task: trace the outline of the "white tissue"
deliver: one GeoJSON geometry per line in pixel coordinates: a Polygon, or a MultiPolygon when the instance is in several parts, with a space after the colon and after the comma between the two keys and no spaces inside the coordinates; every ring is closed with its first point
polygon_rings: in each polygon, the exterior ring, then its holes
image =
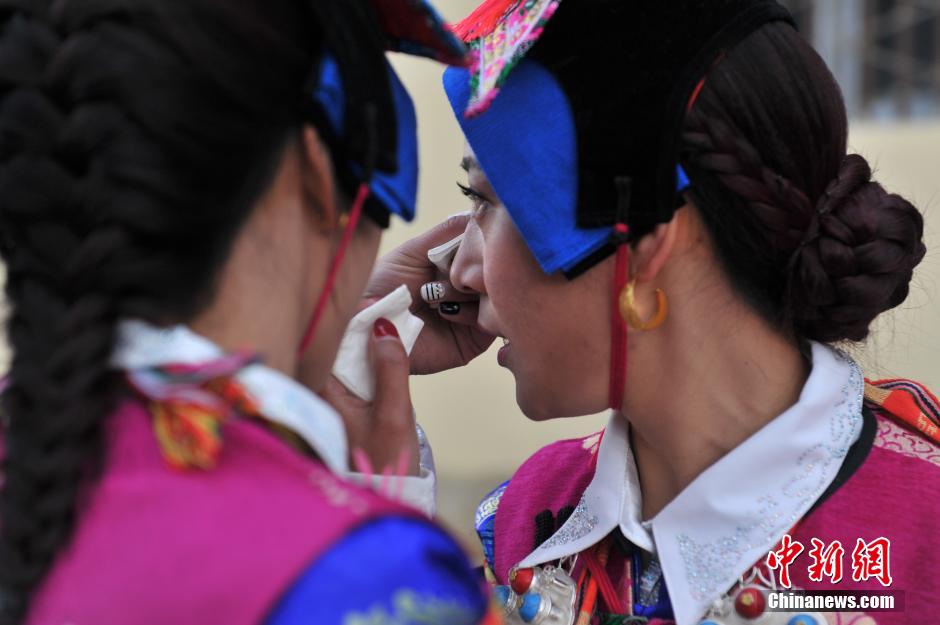
{"type": "Polygon", "coordinates": [[[371,401],[375,394],[375,377],[369,356],[368,345],[375,321],[381,318],[387,319],[395,325],[406,352],[410,353],[424,325],[423,321],[410,313],[412,298],[406,286],[402,285],[384,298],[360,312],[350,321],[340,346],[332,373],[350,391],[366,401],[371,401]]]}
{"type": "Polygon", "coordinates": [[[431,249],[427,252],[428,258],[442,273],[449,274],[451,264],[456,253],[464,237],[464,233],[441,245],[431,249]]]}

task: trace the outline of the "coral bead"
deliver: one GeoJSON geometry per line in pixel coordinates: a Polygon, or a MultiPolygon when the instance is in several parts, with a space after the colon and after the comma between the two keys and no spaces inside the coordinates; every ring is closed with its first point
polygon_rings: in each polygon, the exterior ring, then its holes
{"type": "Polygon", "coordinates": [[[519,595],[523,595],[528,591],[532,584],[534,577],[534,570],[531,568],[527,568],[523,569],[518,569],[513,572],[510,582],[512,590],[519,595]]]}
{"type": "Polygon", "coordinates": [[[766,610],[766,600],[763,594],[758,588],[750,587],[742,590],[737,596],[735,600],[735,611],[742,617],[746,619],[756,619],[766,610]]]}

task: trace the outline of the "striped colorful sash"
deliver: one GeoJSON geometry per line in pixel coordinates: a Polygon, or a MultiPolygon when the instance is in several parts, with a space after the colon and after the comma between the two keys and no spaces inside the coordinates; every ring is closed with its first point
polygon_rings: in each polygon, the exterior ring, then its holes
{"type": "Polygon", "coordinates": [[[940,401],[924,386],[917,382],[905,379],[885,379],[873,381],[866,380],[864,396],[866,403],[891,416],[904,425],[922,434],[935,443],[940,444],[940,401]]]}

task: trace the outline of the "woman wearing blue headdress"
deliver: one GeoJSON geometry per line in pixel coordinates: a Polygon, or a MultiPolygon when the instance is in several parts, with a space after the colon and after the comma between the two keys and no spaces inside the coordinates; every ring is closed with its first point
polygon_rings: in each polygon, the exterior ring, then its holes
{"type": "Polygon", "coordinates": [[[12,366],[2,398],[0,494],[0,624],[255,625],[387,623],[477,625],[487,618],[487,601],[459,546],[420,511],[346,482],[350,448],[357,447],[380,469],[402,456],[412,492],[424,488],[408,391],[406,351],[388,319],[369,327],[378,391],[374,402],[358,405],[354,417],[370,425],[347,436],[342,417],[317,395],[325,388],[346,324],[355,312],[390,215],[413,218],[417,167],[414,111],[410,99],[383,56],[387,46],[462,64],[464,49],[428,6],[419,0],[185,0],[0,0],[0,249],[5,265],[12,366]]]}
{"type": "MultiPolygon", "coordinates": [[[[472,343],[429,331],[414,348],[412,369],[427,372],[476,355],[496,335],[504,341],[497,360],[515,376],[517,404],[529,418],[540,421],[613,410],[605,431],[583,439],[558,442],[536,453],[482,503],[477,518],[488,574],[511,622],[543,623],[814,624],[898,624],[931,619],[940,605],[928,581],[940,570],[936,491],[940,484],[940,404],[926,388],[909,380],[866,381],[855,361],[832,345],[865,339],[874,318],[906,300],[914,269],[925,255],[922,215],[908,201],[877,184],[864,157],[847,153],[847,118],[839,88],[822,60],[798,34],[787,11],[772,0],[670,1],[536,0],[529,2],[487,2],[458,27],[476,56],[472,69],[449,69],[444,88],[467,140],[462,189],[473,207],[455,255],[432,285],[414,285],[444,318],[475,332],[472,343]],[[839,605],[785,600],[796,589],[858,593],[839,605]]],[[[415,265],[427,242],[418,238],[383,264],[373,283],[389,282],[397,264],[415,265]]]]}

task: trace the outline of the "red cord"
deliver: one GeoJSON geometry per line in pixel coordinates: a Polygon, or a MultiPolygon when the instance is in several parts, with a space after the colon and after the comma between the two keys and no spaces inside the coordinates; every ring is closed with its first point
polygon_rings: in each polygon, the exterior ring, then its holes
{"type": "Polygon", "coordinates": [[[625,610],[609,576],[606,570],[606,557],[603,558],[603,563],[597,551],[606,543],[601,543],[596,547],[584,553],[586,568],[590,571],[591,580],[596,583],[598,589],[603,599],[609,610],[615,614],[624,614],[625,610]]]}
{"type": "Polygon", "coordinates": [[[315,331],[321,319],[336,282],[341,264],[359,221],[364,205],[370,194],[370,187],[364,182],[358,189],[341,242],[333,259],[327,279],[311,318],[308,324],[298,351],[298,355],[303,355],[313,339],[315,331]]]}
{"type": "MultiPolygon", "coordinates": [[[[686,107],[686,115],[691,111],[700,95],[706,82],[707,75],[700,79],[693,90],[686,107]]],[[[710,69],[712,69],[724,60],[725,56],[725,53],[721,53],[713,62],[710,69]]]]}
{"type": "Polygon", "coordinates": [[[606,432],[606,428],[600,431],[596,445],[596,452],[593,453],[591,461],[591,466],[592,470],[596,471],[597,463],[599,455],[599,450],[606,432]]]}
{"type": "Polygon", "coordinates": [[[704,76],[696,85],[691,95],[687,105],[686,111],[687,115],[693,108],[695,103],[700,95],[703,88],[705,84],[705,80],[704,76]]]}
{"type": "MultiPolygon", "coordinates": [[[[620,311],[619,301],[620,295],[627,283],[629,263],[629,245],[624,241],[617,246],[615,272],[613,286],[611,316],[611,359],[609,393],[609,400],[610,408],[619,411],[622,407],[625,380],[627,371],[627,327],[620,311]]],[[[628,226],[624,224],[618,224],[614,227],[617,233],[625,236],[628,232],[628,226]]]]}

